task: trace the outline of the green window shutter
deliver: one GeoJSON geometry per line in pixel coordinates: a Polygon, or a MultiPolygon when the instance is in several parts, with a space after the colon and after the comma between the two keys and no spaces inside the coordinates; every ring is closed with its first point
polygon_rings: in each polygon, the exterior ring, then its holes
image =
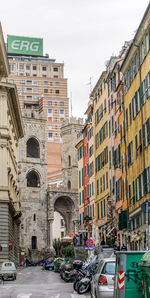
{"type": "Polygon", "coordinates": [[[136,155],[136,159],[138,156],[138,143],[137,134],[135,137],[135,143],[136,155]]]}
{"type": "Polygon", "coordinates": [[[140,93],[141,97],[140,95],[141,99],[141,104],[143,105],[144,104],[144,100],[143,89],[143,82],[141,82],[140,89],[140,93]]]}
{"type": "Polygon", "coordinates": [[[126,109],[126,127],[128,130],[128,109],[126,109]]]}
{"type": "Polygon", "coordinates": [[[118,200],[118,181],[116,181],[116,203],[118,200]]]}
{"type": "Polygon", "coordinates": [[[150,118],[149,118],[146,123],[147,127],[147,139],[149,145],[150,143],[150,118]]]}
{"type": "Polygon", "coordinates": [[[133,180],[132,184],[133,196],[133,204],[135,204],[135,184],[133,180]]]}
{"type": "Polygon", "coordinates": [[[134,110],[135,112],[134,107],[134,96],[132,99],[132,112],[133,120],[135,117],[135,115],[134,110]]]}
{"type": "Polygon", "coordinates": [[[131,102],[129,105],[129,112],[130,122],[130,126],[132,123],[132,115],[131,106],[131,102]]]}
{"type": "Polygon", "coordinates": [[[108,172],[106,172],[106,190],[108,187],[108,172]]]}
{"type": "Polygon", "coordinates": [[[101,200],[101,218],[103,218],[103,203],[102,205],[103,202],[101,200]]]}
{"type": "Polygon", "coordinates": [[[82,187],[84,184],[84,176],[83,167],[82,170],[82,187]]]}
{"type": "Polygon", "coordinates": [[[99,195],[99,180],[97,180],[97,195],[99,195]]]}
{"type": "Polygon", "coordinates": [[[120,164],[121,160],[121,156],[120,143],[118,146],[118,164],[120,164]]]}
{"type": "Polygon", "coordinates": [[[97,205],[97,219],[99,219],[99,202],[97,205]]]}
{"type": "Polygon", "coordinates": [[[138,113],[138,105],[137,92],[135,94],[135,104],[136,116],[138,113]]]}
{"type": "Polygon", "coordinates": [[[135,181],[136,195],[136,201],[138,201],[138,182],[136,177],[135,181]]]}
{"type": "Polygon", "coordinates": [[[139,197],[141,200],[142,194],[142,189],[141,180],[141,176],[140,174],[138,178],[139,182],[139,197]]]}
{"type": "Polygon", "coordinates": [[[143,133],[143,146],[145,149],[146,144],[145,135],[145,124],[143,124],[143,129],[142,127],[143,133]]]}
{"type": "Polygon", "coordinates": [[[111,149],[109,152],[109,168],[111,168],[111,149]]]}
{"type": "Polygon", "coordinates": [[[131,183],[129,186],[129,203],[131,206],[131,183]]]}
{"type": "Polygon", "coordinates": [[[146,194],[148,190],[147,183],[148,185],[148,175],[147,175],[148,173],[148,169],[144,169],[143,174],[143,184],[144,194],[146,194]]]}
{"type": "Polygon", "coordinates": [[[104,200],[104,218],[106,215],[106,209],[105,202],[105,198],[104,200]]]}

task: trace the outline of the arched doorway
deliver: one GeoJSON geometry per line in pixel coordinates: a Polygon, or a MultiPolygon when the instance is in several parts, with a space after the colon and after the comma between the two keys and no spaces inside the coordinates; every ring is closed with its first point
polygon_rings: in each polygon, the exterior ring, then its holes
{"type": "Polygon", "coordinates": [[[33,249],[37,249],[37,237],[36,236],[32,236],[31,243],[32,250],[33,249]]]}

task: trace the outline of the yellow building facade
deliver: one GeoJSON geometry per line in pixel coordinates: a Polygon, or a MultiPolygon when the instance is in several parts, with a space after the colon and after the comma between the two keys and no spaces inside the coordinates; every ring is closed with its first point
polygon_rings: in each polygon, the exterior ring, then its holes
{"type": "Polygon", "coordinates": [[[148,234],[146,234],[146,204],[144,204],[150,200],[150,4],[148,7],[140,24],[136,34],[126,56],[121,68],[124,78],[124,86],[125,96],[124,95],[125,110],[126,146],[127,160],[126,160],[128,183],[127,182],[128,194],[128,211],[129,213],[128,232],[126,232],[127,242],[128,248],[135,250],[145,249],[148,244],[148,234]]]}
{"type": "Polygon", "coordinates": [[[106,76],[106,72],[103,72],[91,94],[94,101],[94,111],[95,119],[94,128],[95,144],[94,142],[95,148],[95,194],[96,228],[96,243],[102,243],[106,241],[106,228],[109,221],[110,220],[109,215],[109,200],[108,202],[109,194],[109,183],[108,150],[108,103],[107,105],[108,100],[107,93],[106,76]]]}

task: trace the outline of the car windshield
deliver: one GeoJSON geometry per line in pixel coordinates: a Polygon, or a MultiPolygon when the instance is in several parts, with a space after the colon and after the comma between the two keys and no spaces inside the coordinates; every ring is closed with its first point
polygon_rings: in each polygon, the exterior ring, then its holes
{"type": "Polygon", "coordinates": [[[102,269],[102,274],[114,275],[115,273],[115,262],[107,262],[104,266],[103,271],[102,269]]]}

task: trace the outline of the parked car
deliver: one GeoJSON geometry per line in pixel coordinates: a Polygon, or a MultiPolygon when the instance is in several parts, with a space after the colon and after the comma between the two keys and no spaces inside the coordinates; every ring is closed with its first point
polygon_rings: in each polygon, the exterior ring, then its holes
{"type": "Polygon", "coordinates": [[[7,261],[9,262],[3,262],[0,267],[0,277],[4,280],[6,280],[11,279],[16,280],[17,274],[17,272],[15,264],[13,262],[7,261]]]}
{"type": "Polygon", "coordinates": [[[114,280],[115,272],[116,260],[113,256],[113,258],[109,258],[101,259],[98,264],[95,274],[92,279],[91,282],[91,294],[92,298],[113,298],[114,288],[114,280]]]}

